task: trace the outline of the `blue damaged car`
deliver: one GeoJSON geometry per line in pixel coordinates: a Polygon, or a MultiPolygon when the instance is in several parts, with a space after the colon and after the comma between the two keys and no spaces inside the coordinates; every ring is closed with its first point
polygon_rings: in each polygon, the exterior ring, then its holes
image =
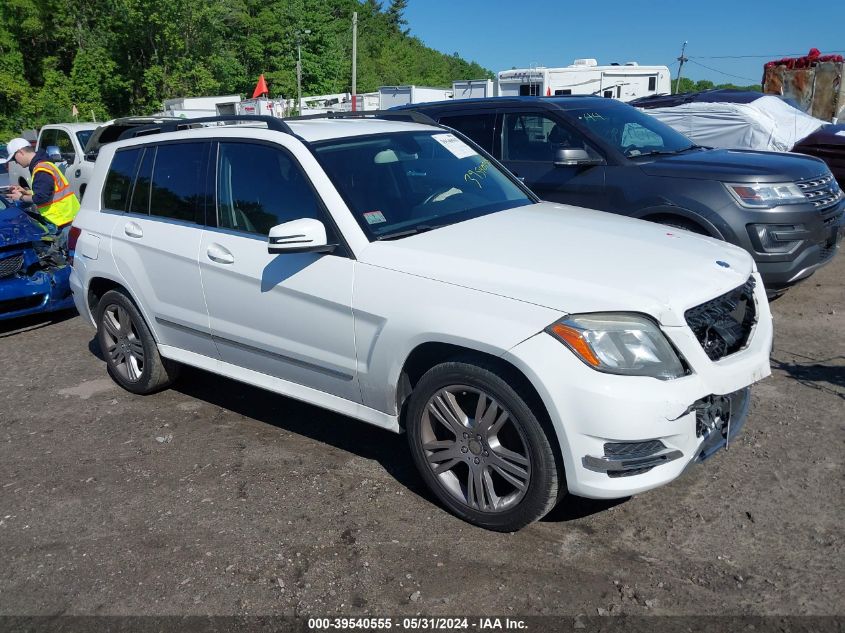
{"type": "Polygon", "coordinates": [[[39,313],[53,312],[74,307],[69,284],[70,266],[62,253],[49,238],[48,230],[19,207],[0,196],[0,320],[4,320],[39,313]]]}

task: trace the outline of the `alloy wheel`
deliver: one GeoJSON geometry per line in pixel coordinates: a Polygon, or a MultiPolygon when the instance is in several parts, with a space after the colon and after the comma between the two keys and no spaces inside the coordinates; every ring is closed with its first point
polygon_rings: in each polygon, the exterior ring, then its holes
{"type": "Polygon", "coordinates": [[[458,501],[475,510],[494,513],[505,511],[519,503],[527,492],[531,477],[531,462],[526,439],[520,426],[511,413],[489,394],[479,389],[461,385],[452,385],[440,389],[430,397],[423,412],[420,428],[420,439],[427,464],[444,489],[458,501]]]}
{"type": "Polygon", "coordinates": [[[115,303],[107,306],[103,313],[102,318],[106,347],[104,351],[111,366],[117,372],[125,379],[131,382],[137,382],[141,377],[144,370],[145,355],[143,345],[131,317],[125,308],[115,303]]]}

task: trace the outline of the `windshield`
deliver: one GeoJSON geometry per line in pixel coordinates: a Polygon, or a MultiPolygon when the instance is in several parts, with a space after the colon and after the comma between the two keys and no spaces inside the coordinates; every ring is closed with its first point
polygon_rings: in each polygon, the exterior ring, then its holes
{"type": "Polygon", "coordinates": [[[535,201],[484,156],[454,135],[445,131],[441,133],[421,132],[407,132],[333,140],[314,145],[317,157],[370,240],[399,237],[511,208],[531,204],[535,201]]]}
{"type": "Polygon", "coordinates": [[[696,147],[689,139],[655,118],[633,107],[621,105],[600,109],[580,109],[567,111],[568,115],[574,117],[583,125],[612,145],[627,157],[632,158],[649,155],[678,153],[696,147]]]}
{"type": "Polygon", "coordinates": [[[86,146],[88,141],[93,134],[93,130],[87,130],[83,131],[77,131],[76,134],[80,144],[80,147],[84,149],[86,146]]]}

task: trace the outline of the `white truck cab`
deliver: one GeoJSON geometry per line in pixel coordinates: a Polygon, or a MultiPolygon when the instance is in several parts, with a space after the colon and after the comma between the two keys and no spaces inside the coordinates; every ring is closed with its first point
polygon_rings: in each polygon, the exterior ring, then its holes
{"type": "MultiPolygon", "coordinates": [[[[45,150],[49,157],[67,176],[74,192],[78,195],[80,191],[74,185],[71,175],[84,161],[84,152],[86,144],[99,125],[95,123],[61,123],[44,125],[39,132],[35,151],[45,150]]],[[[20,177],[29,183],[30,177],[29,170],[21,167],[12,161],[9,165],[9,178],[10,184],[20,184],[20,177]]]]}

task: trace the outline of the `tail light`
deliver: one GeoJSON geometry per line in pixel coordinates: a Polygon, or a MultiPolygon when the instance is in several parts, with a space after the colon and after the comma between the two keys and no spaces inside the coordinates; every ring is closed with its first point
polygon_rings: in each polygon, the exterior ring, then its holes
{"type": "Polygon", "coordinates": [[[68,235],[68,243],[67,241],[68,254],[67,259],[68,263],[72,265],[73,263],[75,251],[78,240],[81,233],[81,229],[75,226],[71,226],[68,235]]]}

